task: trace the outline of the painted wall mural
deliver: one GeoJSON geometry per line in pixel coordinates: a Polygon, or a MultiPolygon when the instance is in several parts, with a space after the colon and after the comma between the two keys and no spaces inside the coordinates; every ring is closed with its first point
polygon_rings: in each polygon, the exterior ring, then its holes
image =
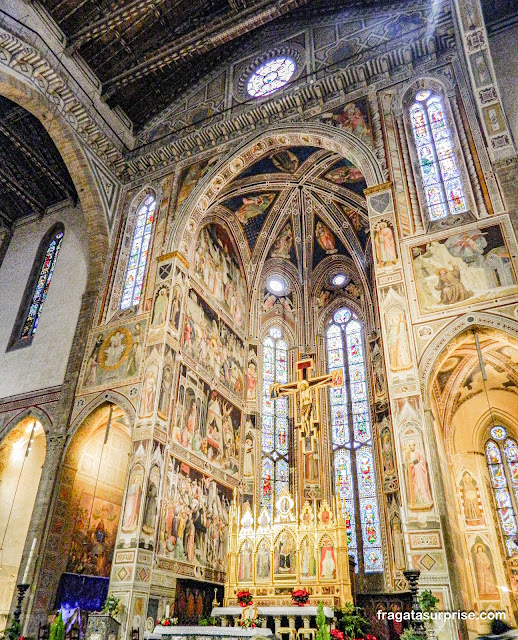
{"type": "Polygon", "coordinates": [[[108,330],[97,331],[93,333],[87,355],[83,377],[82,389],[118,384],[137,377],[138,377],[143,353],[143,343],[146,321],[142,319],[138,321],[119,326],[108,330]]]}
{"type": "Polygon", "coordinates": [[[422,313],[428,313],[517,294],[518,290],[510,256],[499,225],[462,232],[444,239],[421,245],[412,249],[412,258],[419,304],[422,313]]]}
{"type": "Polygon", "coordinates": [[[244,323],[247,295],[246,284],[231,240],[227,233],[221,226],[212,224],[202,229],[198,238],[194,262],[194,267],[196,275],[206,287],[206,291],[218,302],[236,323],[238,327],[243,327],[244,323]]]}
{"type": "Polygon", "coordinates": [[[168,465],[165,495],[161,516],[159,547],[159,554],[169,558],[189,563],[196,566],[208,567],[221,571],[225,570],[227,550],[229,511],[232,495],[231,489],[219,484],[213,479],[193,469],[175,458],[171,458],[168,465]]]}
{"type": "Polygon", "coordinates": [[[408,326],[404,309],[397,305],[392,305],[384,313],[387,334],[387,342],[390,370],[393,372],[403,371],[412,368],[412,361],[409,340],[408,326]]]}
{"type": "Polygon", "coordinates": [[[151,326],[156,327],[163,326],[165,323],[167,315],[169,296],[169,289],[168,285],[162,284],[156,289],[155,298],[151,320],[151,326]]]}
{"type": "Polygon", "coordinates": [[[225,399],[216,391],[211,391],[209,385],[198,379],[195,374],[183,366],[180,375],[177,407],[175,423],[172,436],[173,442],[181,446],[179,453],[186,449],[231,475],[236,476],[238,471],[238,443],[241,418],[241,412],[225,399]]]}
{"type": "Polygon", "coordinates": [[[433,505],[433,500],[429,473],[421,431],[412,427],[407,429],[401,437],[402,449],[404,458],[403,463],[407,492],[408,508],[415,511],[424,510],[429,510],[433,505]]]}
{"type": "Polygon", "coordinates": [[[388,220],[379,220],[374,227],[374,243],[377,266],[383,268],[396,265],[398,258],[394,233],[392,223],[388,220]]]}
{"type": "Polygon", "coordinates": [[[273,192],[265,193],[251,193],[244,195],[236,196],[222,203],[225,207],[235,214],[241,224],[250,249],[253,250],[256,241],[268,214],[276,199],[277,193],[273,192]]]}
{"type": "Polygon", "coordinates": [[[245,361],[245,350],[242,342],[195,292],[191,290],[188,297],[185,316],[183,350],[189,356],[197,363],[204,367],[216,380],[238,396],[242,396],[245,383],[244,365],[245,361]]]}
{"type": "Polygon", "coordinates": [[[179,182],[178,193],[176,205],[178,207],[182,205],[194,189],[199,181],[214,167],[220,156],[214,156],[210,158],[189,166],[182,171],[179,182]]]}
{"type": "Polygon", "coordinates": [[[331,124],[355,135],[365,142],[372,143],[372,136],[369,112],[368,106],[366,98],[361,98],[353,102],[348,103],[329,112],[321,114],[320,118],[323,122],[331,124]]]}
{"type": "Polygon", "coordinates": [[[476,581],[478,593],[481,600],[496,600],[500,599],[499,591],[497,586],[493,560],[491,552],[488,546],[479,539],[477,539],[471,550],[471,554],[473,565],[475,569],[476,581]]]}
{"type": "Polygon", "coordinates": [[[109,577],[121,508],[120,504],[96,496],[84,490],[80,495],[70,540],[70,551],[67,566],[67,572],[109,577]]]}
{"type": "Polygon", "coordinates": [[[478,487],[474,478],[467,471],[465,471],[459,484],[460,487],[465,521],[466,525],[471,526],[477,526],[484,525],[485,521],[482,507],[482,503],[478,487]]]}

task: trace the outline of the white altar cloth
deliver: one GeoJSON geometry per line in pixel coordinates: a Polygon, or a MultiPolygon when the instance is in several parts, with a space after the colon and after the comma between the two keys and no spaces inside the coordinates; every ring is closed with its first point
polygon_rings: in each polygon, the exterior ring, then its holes
{"type": "MultiPolygon", "coordinates": [[[[301,616],[308,617],[317,615],[318,607],[311,605],[306,605],[302,607],[296,606],[258,606],[258,612],[259,616],[265,617],[269,616],[273,617],[284,616],[301,616]]],[[[214,607],[210,615],[214,617],[229,616],[240,616],[243,609],[237,605],[232,607],[214,607]]],[[[324,607],[324,613],[327,619],[333,619],[334,613],[332,607],[324,607]]]]}
{"type": "MultiPolygon", "coordinates": [[[[255,636],[270,637],[273,635],[270,629],[265,629],[260,627],[252,628],[212,626],[170,626],[168,627],[157,625],[152,633],[147,632],[143,637],[147,640],[158,640],[164,637],[180,637],[178,638],[208,636],[222,638],[227,637],[250,638],[255,636]]],[[[242,610],[238,606],[239,612],[242,610]]]]}

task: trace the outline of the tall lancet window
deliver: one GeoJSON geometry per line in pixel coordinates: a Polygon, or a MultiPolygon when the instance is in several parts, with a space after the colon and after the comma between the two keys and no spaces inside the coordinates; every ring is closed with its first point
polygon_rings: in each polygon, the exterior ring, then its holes
{"type": "Polygon", "coordinates": [[[507,436],[506,428],[500,426],[494,426],[490,431],[491,438],[486,445],[486,454],[497,511],[508,556],[515,556],[518,552],[518,531],[516,518],[518,503],[518,446],[515,440],[507,436]]]}
{"type": "Polygon", "coordinates": [[[263,368],[262,438],[262,506],[266,506],[271,511],[276,499],[285,488],[289,490],[289,434],[288,411],[288,400],[285,396],[274,400],[270,397],[270,387],[274,382],[283,384],[288,381],[287,364],[287,344],[280,329],[275,327],[270,329],[268,336],[263,340],[263,368]]]}
{"type": "Polygon", "coordinates": [[[468,209],[467,202],[462,183],[451,134],[440,95],[428,90],[421,90],[416,94],[414,102],[410,108],[410,117],[416,148],[422,183],[427,205],[429,218],[433,221],[441,219],[449,215],[465,213],[468,209]]]}
{"type": "Polygon", "coordinates": [[[369,411],[362,327],[356,315],[344,307],[335,313],[326,333],[328,365],[330,371],[344,369],[344,384],[340,387],[330,389],[330,400],[335,488],[340,497],[342,508],[347,524],[349,553],[355,557],[358,572],[360,558],[365,573],[379,572],[383,570],[379,514],[374,466],[374,456],[369,411]]]}
{"type": "Polygon", "coordinates": [[[120,306],[122,310],[138,305],[141,298],[142,291],[147,262],[149,248],[156,206],[156,198],[152,195],[148,195],[140,206],[137,212],[137,218],[132,240],[130,252],[126,269],[123,292],[120,306]]]}

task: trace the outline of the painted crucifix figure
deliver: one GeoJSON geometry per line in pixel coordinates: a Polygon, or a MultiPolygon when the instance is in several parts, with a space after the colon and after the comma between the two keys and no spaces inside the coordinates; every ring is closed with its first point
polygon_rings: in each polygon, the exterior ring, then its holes
{"type": "Polygon", "coordinates": [[[270,390],[271,398],[275,399],[281,396],[293,395],[298,396],[298,409],[296,413],[295,426],[301,429],[301,438],[303,442],[303,453],[317,455],[317,444],[316,437],[320,419],[319,396],[314,392],[319,388],[329,386],[338,387],[343,385],[343,370],[338,370],[326,375],[311,377],[311,372],[314,366],[313,358],[305,358],[296,362],[297,381],[285,384],[276,383],[271,385],[270,390]]]}

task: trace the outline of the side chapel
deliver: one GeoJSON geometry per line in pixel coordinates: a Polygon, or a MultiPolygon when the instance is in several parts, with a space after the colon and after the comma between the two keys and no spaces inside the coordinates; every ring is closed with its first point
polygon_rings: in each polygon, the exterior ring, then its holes
{"type": "MultiPolygon", "coordinates": [[[[18,583],[29,584],[22,608],[23,635],[34,635],[58,607],[98,610],[109,592],[123,603],[121,638],[153,630],[156,619],[171,611],[187,624],[209,615],[213,601],[235,604],[237,587],[250,588],[260,603],[287,605],[293,588],[307,587],[313,600],[337,607],[354,599],[372,617],[379,640],[396,640],[402,628],[375,623],[375,610],[400,611],[409,600],[405,569],[419,570],[419,589],[430,589],[443,610],[504,610],[512,624],[518,623],[518,110],[518,11],[513,2],[490,0],[395,0],[189,3],[166,0],[101,3],[90,0],[11,0],[0,13],[0,628],[14,611],[18,583]]],[[[477,620],[437,622],[438,639],[474,638],[486,627],[477,620]]]]}

